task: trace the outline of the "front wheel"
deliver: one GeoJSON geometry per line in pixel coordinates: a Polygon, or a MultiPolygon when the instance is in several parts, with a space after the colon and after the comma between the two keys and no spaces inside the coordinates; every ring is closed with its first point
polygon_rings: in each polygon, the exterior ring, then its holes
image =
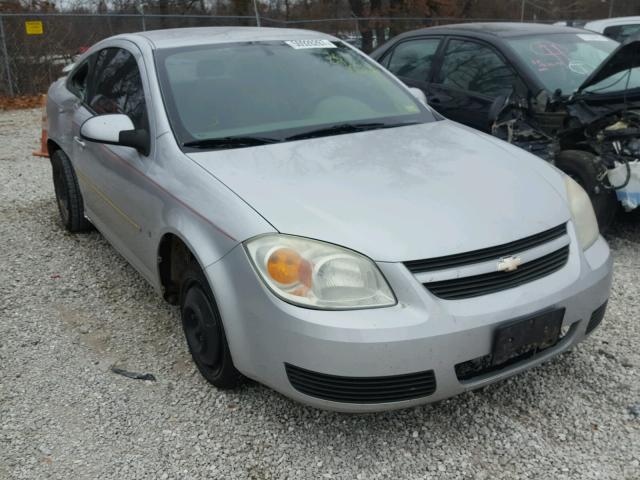
{"type": "Polygon", "coordinates": [[[244,377],[238,371],[233,364],[221,317],[211,289],[205,276],[197,265],[192,264],[188,269],[183,278],[181,292],[181,313],[183,327],[189,350],[198,369],[205,379],[215,386],[222,389],[231,389],[241,384],[244,377]]]}
{"type": "Polygon", "coordinates": [[[555,161],[557,167],[571,177],[584,188],[591,200],[596,216],[600,230],[604,233],[612,224],[618,209],[618,203],[616,195],[613,190],[605,188],[598,178],[603,172],[599,167],[595,156],[588,152],[573,150],[566,150],[559,153],[555,161]]]}

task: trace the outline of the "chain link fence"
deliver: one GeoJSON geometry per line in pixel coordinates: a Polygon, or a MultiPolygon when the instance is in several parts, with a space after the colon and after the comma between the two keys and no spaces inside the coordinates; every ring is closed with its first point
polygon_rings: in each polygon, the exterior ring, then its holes
{"type": "Polygon", "coordinates": [[[254,26],[302,28],[316,30],[335,35],[367,52],[401,32],[429,26],[470,21],[496,21],[500,19],[465,19],[446,17],[414,18],[390,18],[386,17],[360,18],[355,17],[331,19],[295,20],[288,21],[250,16],[174,15],[140,14],[56,14],[0,14],[0,95],[11,96],[35,94],[45,92],[50,84],[61,75],[63,68],[73,62],[74,57],[98,41],[117,34],[158,29],[207,26],[254,26]]]}

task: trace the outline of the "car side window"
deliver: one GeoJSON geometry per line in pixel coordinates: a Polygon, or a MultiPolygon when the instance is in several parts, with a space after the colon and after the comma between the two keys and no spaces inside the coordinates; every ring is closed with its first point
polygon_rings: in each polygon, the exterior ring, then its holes
{"type": "Polygon", "coordinates": [[[90,91],[89,106],[98,114],[121,113],[129,116],[137,129],[148,129],[147,113],[141,76],[134,56],[126,50],[119,48],[106,48],[97,53],[93,70],[93,74],[90,91]]]}
{"type": "Polygon", "coordinates": [[[506,95],[511,92],[516,75],[512,68],[492,49],[485,45],[471,41],[453,39],[448,43],[439,76],[439,80],[442,85],[495,98],[501,95],[506,95]]]}
{"type": "Polygon", "coordinates": [[[405,41],[397,45],[393,50],[390,57],[387,68],[393,73],[398,76],[416,80],[427,81],[432,64],[440,42],[439,38],[420,39],[405,41]]]}
{"type": "Polygon", "coordinates": [[[635,35],[640,34],[640,24],[630,24],[628,25],[619,25],[606,27],[603,32],[604,35],[617,41],[622,43],[628,38],[635,35]]]}
{"type": "Polygon", "coordinates": [[[83,101],[87,100],[86,99],[87,86],[89,67],[89,62],[85,61],[72,75],[67,83],[67,88],[76,96],[83,101]]]}

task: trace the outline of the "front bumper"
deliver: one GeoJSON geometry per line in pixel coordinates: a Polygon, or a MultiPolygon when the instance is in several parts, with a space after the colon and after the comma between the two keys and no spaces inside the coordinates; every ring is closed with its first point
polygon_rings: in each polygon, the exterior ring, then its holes
{"type": "Polygon", "coordinates": [[[221,311],[234,364],[243,374],[268,386],[295,400],[324,409],[351,412],[366,412],[397,409],[439,400],[501,380],[545,361],[581,341],[586,335],[587,325],[592,315],[608,298],[611,283],[612,261],[607,243],[601,237],[585,253],[579,252],[574,231],[570,227],[571,251],[568,262],[561,270],[519,287],[480,297],[449,301],[436,298],[421,285],[402,263],[378,263],[398,298],[398,305],[386,308],[344,311],[324,311],[301,308],[284,302],[273,295],[256,276],[242,246],[238,246],[222,259],[205,269],[221,311]],[[496,371],[464,380],[458,380],[455,365],[490,354],[495,327],[504,322],[551,308],[565,308],[563,324],[569,331],[556,345],[530,358],[496,371]],[[435,377],[435,391],[428,396],[400,401],[376,403],[355,403],[330,401],[301,393],[292,386],[285,368],[286,364],[308,371],[340,377],[380,377],[410,374],[432,370],[435,377]]]}

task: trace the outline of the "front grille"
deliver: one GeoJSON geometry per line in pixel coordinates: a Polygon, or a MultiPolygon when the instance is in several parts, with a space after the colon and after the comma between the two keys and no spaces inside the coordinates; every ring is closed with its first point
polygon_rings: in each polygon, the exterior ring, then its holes
{"type": "Polygon", "coordinates": [[[569,245],[558,250],[523,264],[517,270],[510,272],[497,271],[489,273],[434,282],[425,283],[424,286],[433,294],[443,299],[454,300],[474,297],[488,294],[516,287],[543,277],[561,269],[567,262],[569,255],[569,245]]]}
{"type": "Polygon", "coordinates": [[[498,246],[468,252],[429,259],[404,262],[404,264],[413,274],[431,271],[452,268],[497,259],[501,257],[513,255],[539,246],[561,237],[566,234],[566,223],[545,231],[519,240],[498,246]]]}
{"type": "Polygon", "coordinates": [[[598,327],[604,318],[608,302],[605,302],[593,312],[591,316],[588,324],[586,330],[586,334],[591,333],[594,329],[598,327]]]}
{"type": "Polygon", "coordinates": [[[315,372],[291,365],[285,364],[286,373],[291,384],[295,389],[307,395],[331,401],[347,403],[383,403],[400,401],[429,396],[435,392],[436,388],[435,374],[432,370],[422,372],[392,376],[374,377],[348,377],[331,375],[315,372]]]}

